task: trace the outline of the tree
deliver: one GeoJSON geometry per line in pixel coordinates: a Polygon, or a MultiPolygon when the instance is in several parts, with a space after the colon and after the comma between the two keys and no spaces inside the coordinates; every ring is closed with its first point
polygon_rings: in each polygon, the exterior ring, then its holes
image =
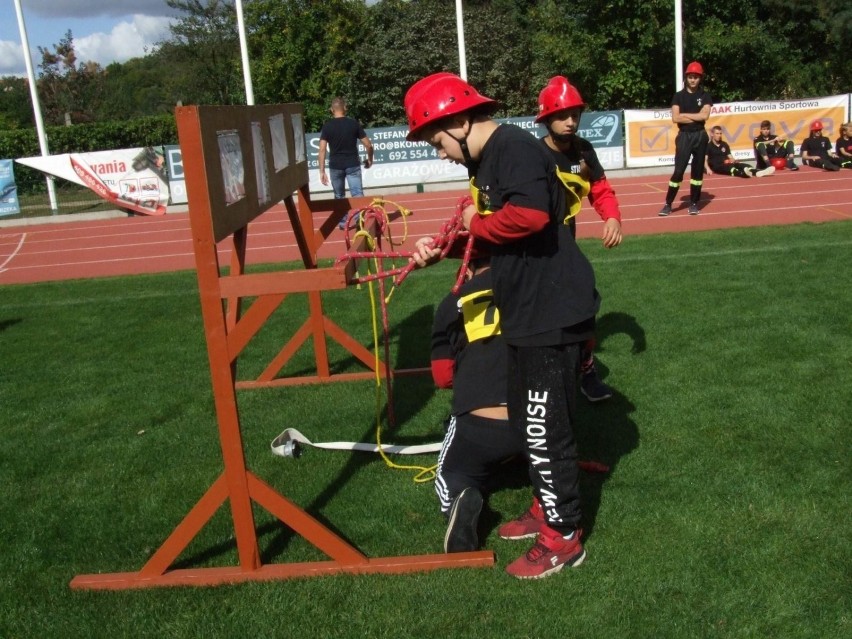
{"type": "Polygon", "coordinates": [[[69,29],[52,51],[48,48],[38,47],[42,60],[39,66],[40,72],[37,82],[44,121],[49,124],[64,124],[68,118],[73,123],[90,122],[95,119],[94,113],[102,97],[103,83],[103,70],[97,63],[89,61],[78,63],[72,33],[69,29]]]}
{"type": "MultiPolygon", "coordinates": [[[[249,26],[249,44],[253,61],[253,75],[259,102],[300,102],[305,105],[307,128],[317,130],[327,116],[331,97],[345,93],[352,73],[358,43],[370,39],[372,35],[364,23],[366,8],[361,0],[256,0],[247,7],[246,21],[249,26]]],[[[360,117],[358,104],[351,114],[360,117]]]]}
{"type": "Polygon", "coordinates": [[[242,80],[236,13],[233,3],[225,0],[166,0],[167,5],[184,13],[170,28],[171,38],[159,43],[156,55],[162,66],[162,79],[168,95],[173,96],[185,103],[226,105],[245,103],[245,92],[242,80]]]}
{"type": "Polygon", "coordinates": [[[34,116],[28,82],[25,78],[11,77],[0,77],[0,130],[13,130],[34,127],[34,116]]]}

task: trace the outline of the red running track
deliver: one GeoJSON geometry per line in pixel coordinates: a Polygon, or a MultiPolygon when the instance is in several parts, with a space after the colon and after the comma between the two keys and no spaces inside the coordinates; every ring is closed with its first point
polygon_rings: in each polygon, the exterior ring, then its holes
{"type": "MultiPolygon", "coordinates": [[[[719,175],[706,176],[700,215],[687,216],[688,179],[684,181],[673,214],[667,218],[657,217],[667,187],[668,175],[610,178],[621,205],[626,243],[630,235],[705,230],[725,228],[852,219],[852,172],[831,173],[805,167],[797,172],[784,171],[765,178],[742,179],[719,175]]],[[[155,217],[136,217],[0,228],[0,285],[172,271],[195,268],[187,213],[155,217]]],[[[283,207],[278,205],[250,223],[247,262],[253,264],[300,260],[292,231],[283,207]]],[[[417,237],[434,235],[453,212],[462,190],[396,195],[388,193],[383,196],[414,211],[407,221],[408,240],[402,249],[410,249],[417,237]]],[[[586,201],[578,219],[578,237],[596,237],[601,231],[601,222],[586,201]]],[[[336,258],[345,252],[343,233],[335,230],[320,249],[320,258],[336,258]]],[[[394,236],[400,239],[407,230],[399,218],[391,224],[394,236]]],[[[316,217],[317,227],[324,220],[316,217]]]]}

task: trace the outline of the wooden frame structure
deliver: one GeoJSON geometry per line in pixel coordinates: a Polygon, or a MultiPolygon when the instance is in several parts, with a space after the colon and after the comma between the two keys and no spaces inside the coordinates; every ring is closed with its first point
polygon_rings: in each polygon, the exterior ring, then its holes
{"type": "Polygon", "coordinates": [[[354,263],[338,268],[317,268],[317,250],[348,209],[367,205],[368,198],[314,202],[310,199],[301,104],[238,107],[178,107],[176,115],[186,177],[192,235],[224,470],[139,572],[78,575],[69,584],[75,589],[119,589],[174,585],[202,585],[283,579],[335,573],[398,573],[446,568],[492,566],[495,560],[491,551],[368,558],[246,468],[236,391],[238,387],[374,378],[376,372],[331,375],[326,352],[327,334],[372,369],[371,353],[323,315],[321,291],[344,288],[353,277],[354,263]],[[305,270],[247,274],[244,269],[249,222],[283,199],[304,264],[305,270]],[[237,383],[236,374],[239,353],[290,293],[307,293],[311,315],[254,384],[237,383]],[[169,570],[173,563],[227,499],[230,503],[240,565],[229,567],[169,570]],[[327,561],[262,565],[260,558],[252,502],[260,505],[331,558],[327,561]],[[313,337],[317,375],[295,379],[274,379],[284,364],[308,337],[313,337]],[[233,243],[227,275],[219,264],[218,244],[228,239],[233,243]],[[316,230],[313,216],[318,212],[328,215],[316,230]],[[242,298],[256,298],[243,314],[242,298]]]}

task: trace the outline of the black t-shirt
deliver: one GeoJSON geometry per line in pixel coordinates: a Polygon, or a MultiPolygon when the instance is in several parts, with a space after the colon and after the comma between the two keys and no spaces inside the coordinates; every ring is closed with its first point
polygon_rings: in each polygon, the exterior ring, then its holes
{"type": "Polygon", "coordinates": [[[768,141],[776,138],[776,135],[771,133],[766,135],[759,135],[754,138],[753,144],[755,151],[758,151],[759,143],[766,152],[767,157],[783,156],[787,155],[779,142],[768,143],[768,141]]]}
{"type": "MultiPolygon", "coordinates": [[[[713,104],[713,99],[711,95],[699,87],[693,94],[686,89],[683,89],[674,94],[672,101],[672,106],[679,105],[681,114],[695,114],[700,112],[704,106],[713,104]]],[[[679,122],[678,127],[680,131],[702,131],[705,127],[705,122],[692,122],[684,124],[679,122]]]]}
{"type": "Polygon", "coordinates": [[[806,152],[810,155],[822,157],[826,157],[832,149],[832,146],[829,139],[822,136],[816,137],[811,136],[805,139],[801,146],[801,152],[804,153],[806,152]]]}
{"type": "MultiPolygon", "coordinates": [[[[578,136],[573,136],[572,142],[565,151],[558,151],[552,148],[546,143],[545,138],[541,138],[541,143],[552,156],[560,171],[577,175],[582,173],[582,161],[586,164],[588,172],[587,178],[590,183],[598,182],[605,177],[605,172],[590,141],[578,136]]],[[[576,237],[576,217],[570,217],[569,224],[572,234],[576,237]]]]}
{"type": "Polygon", "coordinates": [[[349,117],[337,117],[326,121],[321,130],[320,135],[320,140],[326,140],[330,150],[329,155],[329,169],[343,170],[360,164],[357,142],[367,135],[357,120],[349,117]]]}
{"type": "Polygon", "coordinates": [[[551,154],[554,160],[561,171],[577,175],[581,173],[581,160],[587,165],[589,182],[593,183],[605,178],[605,172],[598,158],[591,142],[578,136],[574,136],[572,142],[566,150],[556,151],[546,144],[545,138],[541,138],[541,143],[551,154]]]}
{"type": "Polygon", "coordinates": [[[485,270],[460,287],[458,294],[449,294],[439,305],[433,321],[431,352],[431,360],[453,359],[454,364],[452,414],[460,415],[482,407],[505,405],[507,400],[507,346],[500,334],[499,314],[494,303],[491,287],[491,270],[485,270]]]}
{"type": "Polygon", "coordinates": [[[841,153],[841,150],[845,150],[848,154],[852,154],[852,138],[844,139],[841,135],[836,141],[835,148],[835,152],[844,160],[849,158],[841,153]]]}
{"type": "Polygon", "coordinates": [[[707,156],[708,164],[715,173],[725,172],[725,167],[728,162],[731,151],[730,147],[726,142],[722,141],[718,146],[711,140],[707,147],[707,156]]]}
{"type": "Polygon", "coordinates": [[[592,267],[577,245],[568,227],[563,223],[566,201],[565,188],[557,177],[554,159],[535,137],[515,126],[505,124],[498,127],[485,144],[474,178],[483,200],[490,211],[498,211],[507,203],[544,212],[549,216],[549,223],[541,231],[508,243],[490,245],[492,252],[491,266],[496,306],[500,309],[502,332],[507,343],[515,345],[544,346],[582,341],[591,336],[594,317],[600,305],[592,267]]]}

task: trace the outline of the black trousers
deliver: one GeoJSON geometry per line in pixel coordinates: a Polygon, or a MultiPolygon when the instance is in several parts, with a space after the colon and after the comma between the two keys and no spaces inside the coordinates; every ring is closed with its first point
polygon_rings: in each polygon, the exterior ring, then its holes
{"type": "Polygon", "coordinates": [[[697,131],[681,131],[677,134],[675,143],[676,147],[674,170],[670,182],[680,184],[683,179],[687,165],[691,162],[691,181],[700,183],[703,179],[706,150],[710,139],[704,129],[697,131]]]}
{"type": "Polygon", "coordinates": [[[548,526],[565,534],[580,526],[581,516],[577,446],[574,431],[576,408],[576,394],[581,352],[581,343],[554,346],[534,347],[509,346],[508,406],[510,419],[516,429],[521,431],[531,481],[536,497],[540,500],[548,526]]]}
{"type": "Polygon", "coordinates": [[[454,499],[467,487],[475,487],[483,491],[487,490],[491,479],[500,471],[500,465],[508,459],[523,454],[524,442],[521,432],[508,421],[485,418],[468,413],[457,416],[451,416],[438,461],[435,483],[435,487],[442,513],[448,513],[454,499]]]}
{"type": "Polygon", "coordinates": [[[824,169],[830,171],[839,171],[841,168],[841,161],[830,156],[827,155],[815,160],[803,160],[804,164],[812,167],[824,169]]]}
{"type": "Polygon", "coordinates": [[[684,176],[687,164],[691,163],[690,198],[692,203],[697,204],[700,200],[703,181],[705,159],[707,146],[709,142],[707,132],[703,129],[698,131],[680,131],[677,135],[675,143],[676,147],[674,170],[670,179],[666,196],[666,203],[671,206],[677,194],[684,176]]]}

